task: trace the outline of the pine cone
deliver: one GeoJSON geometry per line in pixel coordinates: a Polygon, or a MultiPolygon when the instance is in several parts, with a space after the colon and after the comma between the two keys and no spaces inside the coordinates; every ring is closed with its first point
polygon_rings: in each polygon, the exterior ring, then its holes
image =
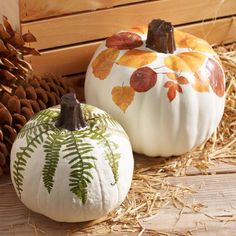
{"type": "Polygon", "coordinates": [[[37,50],[25,46],[25,42],[32,42],[36,41],[35,37],[29,32],[23,35],[13,30],[6,17],[3,17],[3,25],[0,24],[0,93],[0,175],[9,171],[10,155],[11,148],[18,132],[33,115],[41,110],[54,105],[59,104],[61,95],[71,91],[64,83],[63,78],[59,78],[51,76],[40,78],[33,75],[33,71],[31,65],[22,59],[24,55],[28,54],[39,55],[37,50]]]}

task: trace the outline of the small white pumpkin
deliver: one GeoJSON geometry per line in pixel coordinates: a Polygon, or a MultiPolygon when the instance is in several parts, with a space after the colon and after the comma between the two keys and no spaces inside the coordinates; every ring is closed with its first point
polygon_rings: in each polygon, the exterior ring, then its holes
{"type": "Polygon", "coordinates": [[[170,23],[159,20],[154,20],[149,24],[148,33],[146,27],[136,27],[128,31],[122,31],[110,37],[99,46],[92,59],[87,71],[85,85],[85,97],[87,102],[108,112],[122,125],[129,136],[134,151],[151,156],[163,156],[180,155],[199,145],[209,138],[218,125],[223,115],[224,107],[225,77],[220,61],[213,49],[207,42],[190,34],[174,30],[170,23]],[[176,45],[175,49],[174,40],[176,45]]]}
{"type": "Polygon", "coordinates": [[[79,103],[76,99],[74,94],[67,94],[62,97],[61,108],[58,106],[44,110],[35,115],[22,129],[18,135],[13,145],[11,153],[11,175],[14,186],[18,196],[21,200],[29,209],[42,214],[56,221],[69,222],[79,222],[97,219],[120,205],[126,196],[131,185],[133,169],[133,156],[129,139],[123,129],[111,116],[99,109],[89,105],[79,103]]]}

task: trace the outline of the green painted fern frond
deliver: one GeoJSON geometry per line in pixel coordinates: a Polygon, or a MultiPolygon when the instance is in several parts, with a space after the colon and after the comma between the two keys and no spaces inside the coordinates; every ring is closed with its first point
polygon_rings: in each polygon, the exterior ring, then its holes
{"type": "Polygon", "coordinates": [[[59,111],[57,111],[49,109],[44,109],[46,110],[43,110],[36,114],[30,119],[33,120],[37,120],[37,122],[42,122],[55,121],[56,119],[59,115],[59,111]]]}
{"type": "Polygon", "coordinates": [[[89,138],[96,140],[98,144],[99,145],[103,148],[104,152],[105,159],[107,160],[110,167],[111,167],[114,179],[114,183],[111,184],[116,184],[118,180],[119,176],[118,177],[119,164],[120,154],[116,152],[118,148],[118,145],[114,142],[108,139],[110,135],[105,128],[102,129],[98,127],[96,128],[94,128],[90,129],[90,130],[89,138]]]}
{"type": "Polygon", "coordinates": [[[28,135],[26,138],[26,143],[27,143],[25,147],[20,147],[20,151],[16,153],[16,159],[13,164],[13,179],[14,179],[19,197],[21,197],[22,187],[24,178],[23,173],[26,167],[27,163],[27,159],[31,158],[31,155],[37,147],[37,146],[42,144],[44,140],[43,134],[48,130],[48,126],[41,126],[36,129],[34,135],[28,135]]]}
{"type": "Polygon", "coordinates": [[[120,126],[118,122],[111,117],[110,115],[103,113],[94,113],[89,116],[90,117],[85,118],[87,122],[89,122],[91,126],[98,125],[104,126],[105,127],[109,126],[109,125],[114,127],[118,127],[120,126]]]}
{"type": "Polygon", "coordinates": [[[31,135],[36,132],[39,127],[44,127],[48,126],[48,129],[53,128],[53,126],[52,122],[54,122],[57,118],[59,115],[59,113],[55,111],[47,109],[48,110],[44,110],[38,113],[31,118],[30,122],[25,125],[20,131],[17,136],[17,139],[22,138],[26,136],[31,135]]]}
{"type": "Polygon", "coordinates": [[[58,164],[60,156],[60,151],[62,147],[64,139],[65,139],[65,135],[63,135],[62,131],[58,129],[54,129],[54,131],[50,132],[48,136],[46,141],[45,141],[43,146],[44,150],[45,155],[46,154],[45,158],[45,162],[42,173],[43,173],[43,179],[44,185],[48,192],[49,193],[50,193],[53,187],[54,183],[54,178],[55,174],[58,164]]]}
{"type": "Polygon", "coordinates": [[[70,134],[67,139],[64,143],[66,148],[62,151],[68,153],[62,158],[71,158],[68,162],[70,165],[71,170],[70,175],[70,180],[69,178],[70,184],[70,189],[80,200],[81,198],[82,203],[85,204],[87,197],[87,188],[93,177],[90,171],[94,166],[91,162],[92,160],[96,160],[97,159],[90,154],[93,150],[94,148],[91,144],[87,143],[83,143],[81,138],[80,135],[76,135],[75,133],[71,132],[71,136],[70,134]]]}

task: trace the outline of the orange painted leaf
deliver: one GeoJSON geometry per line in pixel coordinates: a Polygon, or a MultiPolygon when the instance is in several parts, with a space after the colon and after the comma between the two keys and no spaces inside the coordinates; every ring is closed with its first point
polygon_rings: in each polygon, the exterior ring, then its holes
{"type": "Polygon", "coordinates": [[[119,54],[119,50],[118,50],[110,48],[103,50],[95,59],[92,63],[93,75],[101,80],[107,79],[106,78],[110,73],[114,63],[117,58],[119,54]]]}
{"type": "Polygon", "coordinates": [[[177,76],[177,80],[179,84],[188,84],[189,82],[187,78],[183,76],[179,76],[178,78],[177,76]]]}
{"type": "Polygon", "coordinates": [[[108,48],[112,48],[122,50],[132,49],[138,47],[142,45],[143,43],[142,39],[138,34],[130,32],[120,32],[118,33],[113,35],[106,40],[106,45],[108,48]]]}
{"type": "Polygon", "coordinates": [[[203,53],[197,52],[183,52],[185,53],[181,53],[174,55],[167,56],[164,60],[165,65],[169,68],[175,71],[180,72],[194,72],[198,71],[201,66],[204,62],[206,58],[206,57],[203,53]]]}
{"type": "Polygon", "coordinates": [[[128,107],[132,102],[134,98],[135,92],[133,88],[128,86],[117,86],[112,89],[112,98],[116,105],[124,112],[125,112],[128,107]]]}
{"type": "Polygon", "coordinates": [[[179,93],[183,93],[182,87],[178,84],[174,83],[176,82],[171,81],[167,81],[164,85],[165,88],[168,88],[167,97],[168,95],[169,102],[173,101],[176,96],[177,90],[179,93]]]}
{"type": "Polygon", "coordinates": [[[210,75],[209,77],[210,81],[210,85],[213,90],[216,94],[217,96],[221,97],[224,95],[225,91],[224,76],[223,71],[218,63],[214,60],[210,58],[207,61],[206,65],[206,69],[209,71],[210,75]]]}
{"type": "Polygon", "coordinates": [[[191,34],[176,30],[174,31],[176,46],[182,48],[189,48],[193,50],[198,51],[207,52],[212,54],[216,54],[210,45],[204,40],[192,35],[191,34]]]}
{"type": "Polygon", "coordinates": [[[171,81],[167,81],[164,85],[165,88],[175,87],[176,83],[175,83],[171,81]]]}
{"type": "Polygon", "coordinates": [[[174,87],[170,87],[167,93],[167,96],[169,100],[169,102],[171,102],[175,99],[176,95],[176,89],[174,87]]]}
{"type": "Polygon", "coordinates": [[[128,66],[129,67],[138,68],[151,63],[157,58],[157,54],[155,52],[144,50],[133,49],[126,52],[117,62],[118,65],[128,66]]]}
{"type": "Polygon", "coordinates": [[[200,72],[196,72],[194,73],[195,79],[195,80],[193,84],[192,85],[192,86],[196,91],[201,92],[209,92],[209,80],[204,80],[201,78],[201,74],[200,72]]]}
{"type": "Polygon", "coordinates": [[[189,82],[186,77],[182,76],[179,76],[175,73],[166,73],[166,75],[167,75],[169,79],[177,81],[179,84],[188,84],[189,82]]]}

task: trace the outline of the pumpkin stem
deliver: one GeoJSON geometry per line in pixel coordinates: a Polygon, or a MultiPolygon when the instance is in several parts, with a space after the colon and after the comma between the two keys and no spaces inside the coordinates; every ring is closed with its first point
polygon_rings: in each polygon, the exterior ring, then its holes
{"type": "Polygon", "coordinates": [[[149,23],[148,27],[148,31],[146,43],[146,47],[161,53],[173,53],[176,49],[175,41],[174,36],[174,28],[171,23],[160,19],[154,19],[149,23]]]}
{"type": "Polygon", "coordinates": [[[78,130],[85,127],[87,125],[82,112],[80,102],[76,99],[76,95],[73,93],[69,93],[64,95],[63,95],[61,99],[61,112],[57,121],[55,125],[58,127],[64,128],[71,131],[78,130]]]}

